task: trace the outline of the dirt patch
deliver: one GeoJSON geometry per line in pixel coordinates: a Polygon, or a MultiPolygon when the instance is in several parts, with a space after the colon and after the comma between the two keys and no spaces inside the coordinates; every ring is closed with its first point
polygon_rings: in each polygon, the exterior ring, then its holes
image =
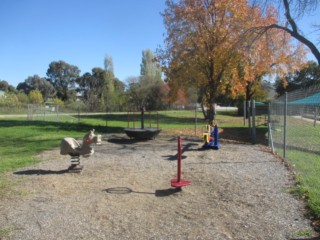
{"type": "Polygon", "coordinates": [[[290,174],[282,162],[258,145],[223,143],[220,150],[202,150],[199,139],[185,138],[182,143],[183,151],[182,170],[184,179],[192,182],[191,186],[185,187],[179,192],[170,187],[170,180],[176,177],[177,165],[176,157],[177,151],[177,138],[161,136],[155,140],[144,142],[135,142],[122,135],[104,135],[102,146],[95,146],[95,155],[81,161],[85,168],[81,174],[71,174],[66,172],[70,162],[68,157],[60,155],[58,149],[42,153],[39,158],[43,161],[39,164],[7,175],[10,179],[20,182],[14,186],[13,192],[22,194],[8,197],[2,200],[0,208],[0,228],[7,231],[1,239],[216,239],[290,239],[306,233],[312,233],[309,222],[303,216],[303,204],[288,194],[288,187],[292,184],[290,174]]]}

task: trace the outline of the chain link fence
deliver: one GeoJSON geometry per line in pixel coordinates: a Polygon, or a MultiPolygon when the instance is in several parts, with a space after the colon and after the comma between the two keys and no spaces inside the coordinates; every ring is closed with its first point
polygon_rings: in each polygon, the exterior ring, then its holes
{"type": "Polygon", "coordinates": [[[297,90],[293,92],[287,93],[270,103],[269,109],[270,113],[269,118],[269,143],[278,154],[286,158],[290,158],[290,156],[299,154],[306,159],[320,153],[319,145],[320,135],[320,120],[319,116],[320,98],[320,85],[316,85],[311,87],[297,90]]]}
{"type": "Polygon", "coordinates": [[[268,125],[268,121],[269,111],[268,104],[264,102],[258,102],[254,100],[250,100],[252,101],[244,101],[242,107],[241,104],[238,108],[238,115],[243,115],[243,120],[244,126],[247,126],[249,131],[250,138],[252,143],[255,144],[258,142],[263,143],[265,138],[265,136],[263,136],[264,139],[258,139],[259,137],[261,138],[261,133],[258,137],[257,132],[257,128],[264,127],[268,125]]]}

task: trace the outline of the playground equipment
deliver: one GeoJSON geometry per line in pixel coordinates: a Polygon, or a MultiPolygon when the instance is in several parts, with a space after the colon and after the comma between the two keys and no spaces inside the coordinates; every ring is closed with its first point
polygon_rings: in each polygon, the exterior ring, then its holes
{"type": "Polygon", "coordinates": [[[133,128],[131,128],[129,127],[130,123],[130,113],[128,113],[128,128],[125,128],[124,130],[128,137],[131,138],[138,140],[148,140],[153,139],[159,134],[161,130],[159,127],[158,118],[158,114],[157,117],[157,128],[155,128],[151,127],[151,121],[150,123],[150,127],[145,127],[144,121],[145,119],[145,108],[143,107],[141,107],[141,114],[140,116],[141,126],[140,128],[136,128],[135,125],[135,116],[133,112],[132,116],[133,118],[132,120],[133,124],[133,128]]]}
{"type": "Polygon", "coordinates": [[[219,135],[218,131],[218,127],[219,126],[215,125],[212,127],[211,125],[207,125],[205,126],[205,130],[203,133],[203,139],[204,143],[203,148],[209,148],[213,149],[218,150],[220,147],[218,139],[219,135]]]}
{"type": "Polygon", "coordinates": [[[181,186],[182,187],[193,184],[189,181],[188,181],[181,179],[182,170],[181,172],[182,167],[181,163],[182,157],[181,142],[181,138],[179,135],[178,140],[178,155],[177,174],[177,178],[171,180],[171,186],[176,188],[177,190],[181,190],[181,186]]]}
{"type": "Polygon", "coordinates": [[[101,135],[95,135],[94,133],[94,129],[88,132],[83,138],[82,144],[81,144],[73,138],[69,138],[69,137],[62,139],[60,146],[60,154],[63,155],[70,155],[71,157],[71,164],[68,169],[68,172],[74,172],[78,173],[82,171],[83,167],[80,163],[80,156],[86,157],[86,158],[94,154],[94,150],[91,146],[92,143],[99,145],[101,144],[101,135]]]}

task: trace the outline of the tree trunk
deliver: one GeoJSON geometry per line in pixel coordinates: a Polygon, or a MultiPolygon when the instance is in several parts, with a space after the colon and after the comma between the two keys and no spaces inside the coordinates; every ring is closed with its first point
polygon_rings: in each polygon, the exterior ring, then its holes
{"type": "Polygon", "coordinates": [[[208,116],[209,124],[213,124],[214,120],[215,122],[216,116],[216,102],[215,104],[214,102],[210,104],[210,107],[208,111],[208,116]]]}
{"type": "Polygon", "coordinates": [[[209,108],[205,110],[204,106],[202,105],[204,104],[201,104],[202,112],[204,116],[204,119],[207,120],[208,120],[208,124],[212,124],[214,122],[216,114],[216,110],[215,105],[216,105],[214,102],[212,105],[211,103],[209,108]]]}
{"type": "Polygon", "coordinates": [[[205,119],[207,119],[208,118],[207,113],[205,110],[203,103],[201,103],[201,107],[204,118],[205,119]]]}

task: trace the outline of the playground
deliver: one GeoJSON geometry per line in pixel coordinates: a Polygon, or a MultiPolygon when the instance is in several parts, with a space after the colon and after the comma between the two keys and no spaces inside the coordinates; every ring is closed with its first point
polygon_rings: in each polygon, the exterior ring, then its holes
{"type": "Polygon", "coordinates": [[[311,224],[304,216],[304,203],[294,198],[288,191],[293,182],[291,173],[282,160],[272,155],[269,149],[260,145],[242,144],[230,142],[222,142],[219,150],[201,148],[203,139],[192,137],[186,137],[181,140],[182,176],[184,180],[190,181],[192,185],[184,186],[180,192],[171,186],[171,180],[177,176],[177,136],[161,135],[152,141],[137,141],[120,134],[102,135],[102,145],[94,146],[95,152],[91,157],[80,160],[84,170],[80,173],[69,173],[70,157],[61,155],[58,149],[46,151],[37,156],[42,162],[7,174],[9,178],[16,183],[2,201],[0,207],[0,227],[8,232],[0,239],[213,239],[217,240],[236,239],[301,239],[301,236],[312,236],[311,224]]]}

